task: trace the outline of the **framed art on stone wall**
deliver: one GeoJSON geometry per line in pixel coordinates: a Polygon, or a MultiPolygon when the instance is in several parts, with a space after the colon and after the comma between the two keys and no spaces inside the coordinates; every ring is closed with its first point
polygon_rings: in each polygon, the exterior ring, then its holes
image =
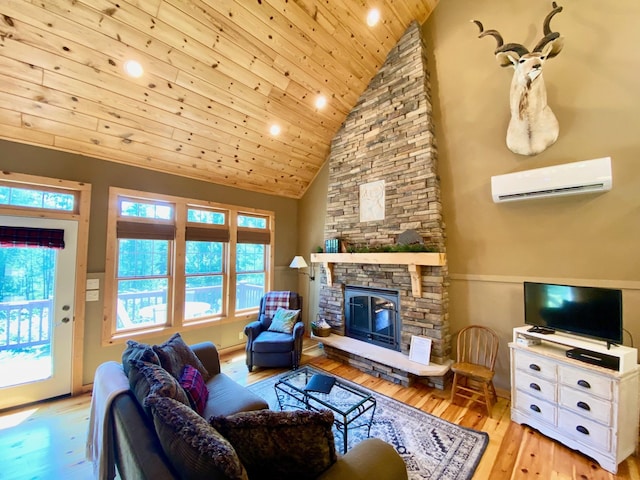
{"type": "Polygon", "coordinates": [[[360,185],[360,221],[363,222],[369,221],[384,220],[385,216],[385,180],[380,180],[360,185]]]}

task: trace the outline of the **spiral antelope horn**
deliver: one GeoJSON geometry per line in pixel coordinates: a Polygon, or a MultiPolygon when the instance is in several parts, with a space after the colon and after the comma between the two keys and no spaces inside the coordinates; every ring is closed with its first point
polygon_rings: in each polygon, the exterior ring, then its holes
{"type": "Polygon", "coordinates": [[[497,54],[511,51],[515,52],[520,56],[529,53],[528,49],[521,44],[515,43],[510,43],[504,44],[504,41],[501,35],[497,30],[491,29],[485,31],[483,25],[480,21],[476,20],[472,20],[478,27],[480,31],[478,38],[481,38],[487,36],[492,36],[496,39],[497,45],[496,49],[494,53],[497,54]]]}
{"type": "MultiPolygon", "coordinates": [[[[538,43],[533,50],[533,52],[541,52],[548,43],[556,39],[560,36],[560,32],[553,32],[550,27],[550,22],[552,18],[563,10],[563,6],[558,6],[554,0],[552,3],[552,10],[546,17],[543,24],[543,28],[544,36],[538,43]]],[[[549,54],[548,58],[551,58],[559,53],[559,51],[553,54],[549,54]]]]}

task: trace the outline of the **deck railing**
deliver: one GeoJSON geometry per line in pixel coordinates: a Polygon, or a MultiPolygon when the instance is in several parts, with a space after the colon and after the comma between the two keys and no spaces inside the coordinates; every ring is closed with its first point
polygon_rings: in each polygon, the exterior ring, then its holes
{"type": "Polygon", "coordinates": [[[49,344],[51,329],[50,317],[52,319],[53,305],[53,299],[48,300],[0,302],[0,350],[25,348],[49,344]]]}
{"type": "MultiPolygon", "coordinates": [[[[51,332],[51,321],[53,314],[53,299],[48,300],[18,301],[0,303],[0,350],[19,349],[49,344],[51,332]]],[[[141,319],[140,310],[146,307],[161,304],[166,304],[166,291],[143,291],[145,292],[127,293],[119,295],[119,299],[131,322],[135,324],[141,319]]],[[[211,305],[212,314],[219,310],[222,303],[222,287],[200,287],[187,290],[187,302],[205,302],[211,305]]],[[[240,284],[237,290],[236,309],[244,309],[259,305],[260,300],[264,293],[262,286],[240,284]]],[[[119,315],[118,328],[124,328],[125,324],[121,323],[119,315]]]]}
{"type": "MultiPolygon", "coordinates": [[[[126,312],[127,320],[118,319],[118,329],[150,321],[148,317],[141,314],[141,310],[150,306],[166,304],[166,290],[130,293],[123,293],[118,296],[122,309],[126,312]]],[[[222,285],[212,287],[201,287],[189,288],[186,292],[186,302],[192,302],[209,303],[211,313],[219,313],[222,308],[222,285]]],[[[237,288],[236,301],[236,309],[240,310],[258,306],[261,298],[264,294],[264,287],[257,285],[239,284],[237,288]]]]}

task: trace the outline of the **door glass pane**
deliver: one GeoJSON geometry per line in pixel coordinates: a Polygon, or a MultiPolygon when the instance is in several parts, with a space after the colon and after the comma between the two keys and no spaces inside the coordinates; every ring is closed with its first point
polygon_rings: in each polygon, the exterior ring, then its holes
{"type": "Polygon", "coordinates": [[[51,342],[57,250],[45,248],[2,247],[0,251],[0,366],[0,387],[15,385],[46,379],[52,376],[52,361],[51,342]]]}

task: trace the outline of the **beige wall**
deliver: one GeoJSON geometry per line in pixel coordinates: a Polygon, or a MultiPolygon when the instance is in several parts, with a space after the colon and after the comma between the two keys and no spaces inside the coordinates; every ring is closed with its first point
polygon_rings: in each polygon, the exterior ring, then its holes
{"type": "MultiPolygon", "coordinates": [[[[88,278],[95,278],[104,279],[106,244],[106,221],[108,188],[112,186],[213,201],[274,211],[276,218],[275,243],[275,289],[296,289],[298,280],[296,272],[287,267],[296,253],[297,221],[297,201],[293,200],[245,191],[89,158],[0,140],[0,168],[7,171],[86,182],[92,185],[91,211],[88,256],[88,278]]],[[[91,383],[97,365],[108,360],[119,360],[124,346],[118,345],[107,347],[101,347],[102,303],[102,288],[99,302],[87,302],[86,308],[83,369],[83,384],[91,383]]],[[[220,349],[245,343],[239,336],[247,322],[238,321],[182,333],[188,344],[206,340],[214,341],[220,349]]],[[[157,344],[167,339],[167,334],[143,340],[157,344]]]]}
{"type": "MultiPolygon", "coordinates": [[[[319,172],[308,190],[298,204],[298,224],[300,228],[298,235],[298,254],[303,256],[310,266],[310,253],[316,252],[316,247],[324,247],[324,226],[326,214],[328,182],[328,164],[325,164],[319,172]]],[[[318,310],[318,304],[320,292],[322,269],[320,265],[312,265],[316,280],[312,282],[306,275],[300,275],[298,291],[305,297],[304,308],[307,330],[310,331],[309,322],[315,320],[318,310]]]]}
{"type": "MultiPolygon", "coordinates": [[[[477,39],[478,29],[469,20],[480,19],[486,27],[500,30],[506,42],[522,43],[531,49],[541,37],[542,21],[551,8],[551,1],[532,0],[448,0],[440,2],[423,29],[428,48],[437,142],[450,276],[450,321],[453,334],[469,323],[481,323],[497,330],[502,340],[495,383],[505,389],[509,384],[508,343],[513,327],[523,324],[522,282],[526,280],[605,286],[623,289],[624,325],[640,344],[640,257],[635,251],[640,242],[640,136],[636,133],[640,124],[640,50],[634,47],[640,43],[640,1],[620,0],[603,5],[601,1],[585,0],[578,3],[559,2],[565,9],[552,20],[551,27],[566,37],[564,50],[544,66],[549,103],[559,120],[560,134],[558,142],[540,155],[525,158],[509,151],[504,143],[509,116],[508,93],[513,69],[500,69],[493,54],[496,45],[493,38],[477,39]],[[490,176],[586,159],[612,156],[614,190],[601,195],[543,199],[497,205],[491,201],[490,176]]],[[[315,223],[322,223],[324,218],[301,214],[320,210],[327,184],[322,174],[300,204],[300,245],[319,243],[315,223]]]]}

